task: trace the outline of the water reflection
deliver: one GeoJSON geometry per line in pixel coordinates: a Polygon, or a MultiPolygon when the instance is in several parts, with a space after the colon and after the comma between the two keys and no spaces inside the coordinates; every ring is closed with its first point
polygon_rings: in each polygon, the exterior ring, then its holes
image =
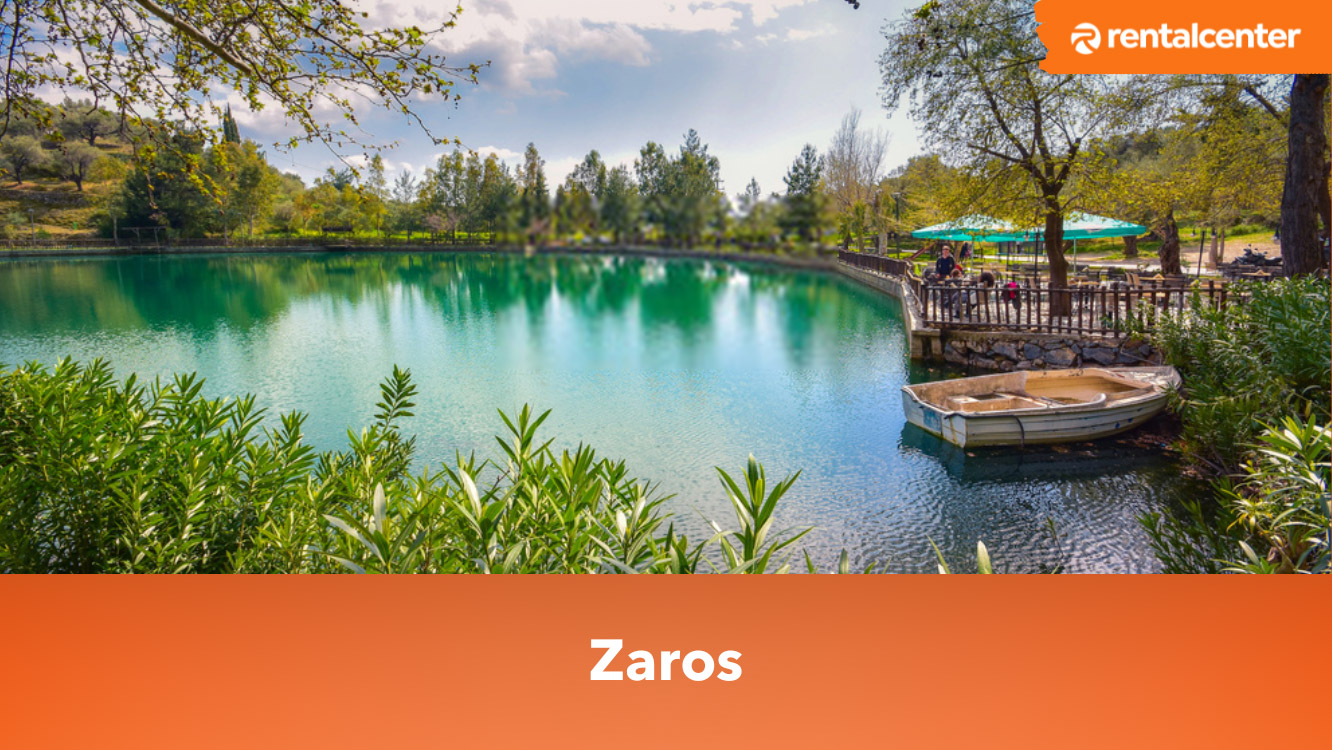
{"type": "Polygon", "coordinates": [[[199,371],[213,394],[254,392],[264,407],[309,412],[308,437],[322,448],[343,444],[346,429],[369,421],[382,377],[396,364],[412,369],[421,392],[413,423],[425,461],[446,460],[455,449],[487,451],[500,424],[494,409],[514,410],[524,403],[552,410],[549,433],[568,445],[589,442],[675,495],[678,524],[698,535],[707,529],[703,518],[728,518],[713,466],[739,468],[752,451],[775,474],[804,470],[778,523],[816,526],[814,557],[829,566],[844,547],[859,566],[874,560],[896,571],[932,571],[931,538],[962,568],[981,538],[1011,570],[1152,570],[1155,566],[1135,516],[1168,505],[1187,489],[1168,460],[1152,455],[993,454],[978,461],[907,426],[900,409],[900,385],[940,376],[909,364],[897,304],[841,277],[758,265],[634,257],[431,253],[386,254],[176,256],[0,262],[0,362],[108,357],[122,375],[199,371]]]}

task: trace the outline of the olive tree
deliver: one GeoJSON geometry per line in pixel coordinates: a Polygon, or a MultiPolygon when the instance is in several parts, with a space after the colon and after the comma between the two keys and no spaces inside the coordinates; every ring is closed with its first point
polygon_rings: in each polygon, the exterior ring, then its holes
{"type": "Polygon", "coordinates": [[[81,141],[64,145],[56,158],[56,163],[62,175],[75,183],[77,190],[81,192],[85,181],[102,155],[98,149],[81,141]]]}
{"type": "Polygon", "coordinates": [[[0,160],[13,175],[16,182],[21,185],[23,181],[23,174],[42,163],[46,159],[43,150],[39,142],[31,136],[24,135],[7,138],[0,142],[0,160]]]}

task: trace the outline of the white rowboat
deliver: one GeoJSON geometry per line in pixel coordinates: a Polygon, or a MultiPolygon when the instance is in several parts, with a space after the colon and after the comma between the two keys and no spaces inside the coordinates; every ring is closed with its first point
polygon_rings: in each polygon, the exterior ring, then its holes
{"type": "Polygon", "coordinates": [[[1047,444],[1090,440],[1117,434],[1141,425],[1166,407],[1167,391],[1181,384],[1178,374],[1172,367],[1137,367],[1112,369],[1090,368],[1067,370],[1024,371],[903,386],[903,405],[907,419],[922,429],[960,447],[1047,444]]]}

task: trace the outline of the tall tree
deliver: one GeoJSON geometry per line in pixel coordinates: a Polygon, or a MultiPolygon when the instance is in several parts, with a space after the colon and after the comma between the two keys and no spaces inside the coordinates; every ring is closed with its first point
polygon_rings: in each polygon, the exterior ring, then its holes
{"type": "Polygon", "coordinates": [[[238,126],[231,112],[229,103],[225,109],[222,120],[223,130],[223,142],[232,143],[240,143],[241,140],[238,126]]]}
{"type": "Polygon", "coordinates": [[[670,160],[662,146],[650,140],[640,150],[639,158],[635,160],[635,171],[638,183],[638,188],[644,202],[645,219],[660,229],[665,223],[668,210],[670,160]]]}
{"type": "Polygon", "coordinates": [[[708,152],[708,147],[693,128],[686,133],[678,156],[670,161],[667,179],[669,199],[667,203],[666,230],[669,236],[691,247],[699,244],[705,227],[723,215],[719,160],[708,152]]]}
{"type": "Polygon", "coordinates": [[[860,126],[861,111],[853,108],[843,119],[825,155],[825,180],[828,195],[844,226],[861,237],[862,250],[869,206],[874,205],[877,199],[877,190],[882,174],[883,161],[888,141],[882,131],[864,128],[860,126]]]}
{"type": "MultiPolygon", "coordinates": [[[[970,208],[1004,216],[1029,226],[1039,216],[1053,285],[1066,286],[1068,265],[1064,255],[1063,219],[1072,198],[1066,191],[1087,164],[1098,160],[1090,148],[1096,139],[1118,132],[1134,121],[1151,97],[1141,79],[1088,75],[1049,75],[1038,67],[1044,56],[1030,0],[955,0],[945,3],[932,1],[913,10],[886,29],[888,47],[880,58],[883,102],[889,112],[909,101],[912,117],[923,126],[926,145],[971,176],[970,208]]],[[[1067,308],[1067,295],[1059,297],[1061,306],[1067,308]]]]}
{"type": "MultiPolygon", "coordinates": [[[[1332,155],[1328,101],[1329,87],[1326,73],[1290,76],[1268,75],[1198,75],[1177,77],[1177,84],[1184,89],[1203,89],[1205,93],[1218,90],[1224,95],[1245,96],[1257,103],[1286,131],[1287,149],[1281,208],[1282,233],[1286,232],[1287,216],[1291,222],[1290,230],[1303,238],[1287,271],[1291,273],[1305,273],[1316,256],[1326,262],[1322,254],[1307,244],[1310,228],[1317,238],[1317,223],[1321,221],[1324,232],[1332,232],[1332,193],[1329,182],[1332,171],[1332,155]]],[[[1283,250],[1283,265],[1290,254],[1283,250]]]]}
{"type": "Polygon", "coordinates": [[[550,197],[544,170],[545,163],[534,144],[530,142],[525,149],[524,163],[519,176],[521,210],[520,215],[520,223],[529,236],[529,240],[535,240],[547,232],[544,228],[550,217],[551,208],[550,197]]]}
{"type": "Polygon", "coordinates": [[[594,149],[588,153],[582,162],[575,167],[570,176],[576,182],[590,195],[600,201],[606,188],[608,174],[607,168],[598,151],[594,149]]]}
{"type": "Polygon", "coordinates": [[[1283,268],[1288,275],[1313,273],[1327,264],[1322,251],[1318,224],[1321,213],[1324,232],[1332,232],[1328,214],[1329,194],[1329,160],[1328,107],[1329,89],[1332,84],[1329,74],[1303,74],[1295,76],[1290,95],[1290,119],[1287,162],[1282,202],[1281,233],[1283,268]]]}
{"type": "Polygon", "coordinates": [[[614,240],[618,245],[638,232],[641,215],[641,199],[636,185],[627,168],[621,165],[609,170],[601,204],[601,225],[613,233],[614,240]]]}
{"type": "Polygon", "coordinates": [[[813,144],[806,144],[785,175],[787,212],[788,224],[806,241],[812,240],[819,229],[824,200],[823,189],[823,164],[813,144]]]}

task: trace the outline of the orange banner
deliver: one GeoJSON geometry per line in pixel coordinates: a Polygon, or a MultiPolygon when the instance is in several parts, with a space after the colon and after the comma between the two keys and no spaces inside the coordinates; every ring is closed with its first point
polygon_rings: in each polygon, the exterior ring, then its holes
{"type": "Polygon", "coordinates": [[[801,576],[749,577],[170,577],[0,577],[0,635],[6,651],[0,711],[6,748],[251,748],[596,747],[1213,748],[1318,744],[1330,664],[1325,632],[1332,615],[1327,578],[801,576]],[[675,661],[672,679],[631,680],[627,676],[634,650],[653,655],[732,652],[738,679],[723,680],[721,670],[696,681],[706,660],[675,661]],[[591,648],[591,639],[619,639],[624,648],[605,666],[625,679],[590,679],[605,650],[591,648]]]}
{"type": "Polygon", "coordinates": [[[1090,3],[1083,0],[1039,0],[1034,4],[1039,36],[1049,52],[1041,67],[1050,73],[1163,74],[1188,73],[1323,73],[1332,68],[1332,10],[1327,2],[1311,0],[1271,3],[1242,2],[1238,0],[1191,0],[1171,3],[1158,0],[1123,0],[1112,3],[1090,3]]]}

